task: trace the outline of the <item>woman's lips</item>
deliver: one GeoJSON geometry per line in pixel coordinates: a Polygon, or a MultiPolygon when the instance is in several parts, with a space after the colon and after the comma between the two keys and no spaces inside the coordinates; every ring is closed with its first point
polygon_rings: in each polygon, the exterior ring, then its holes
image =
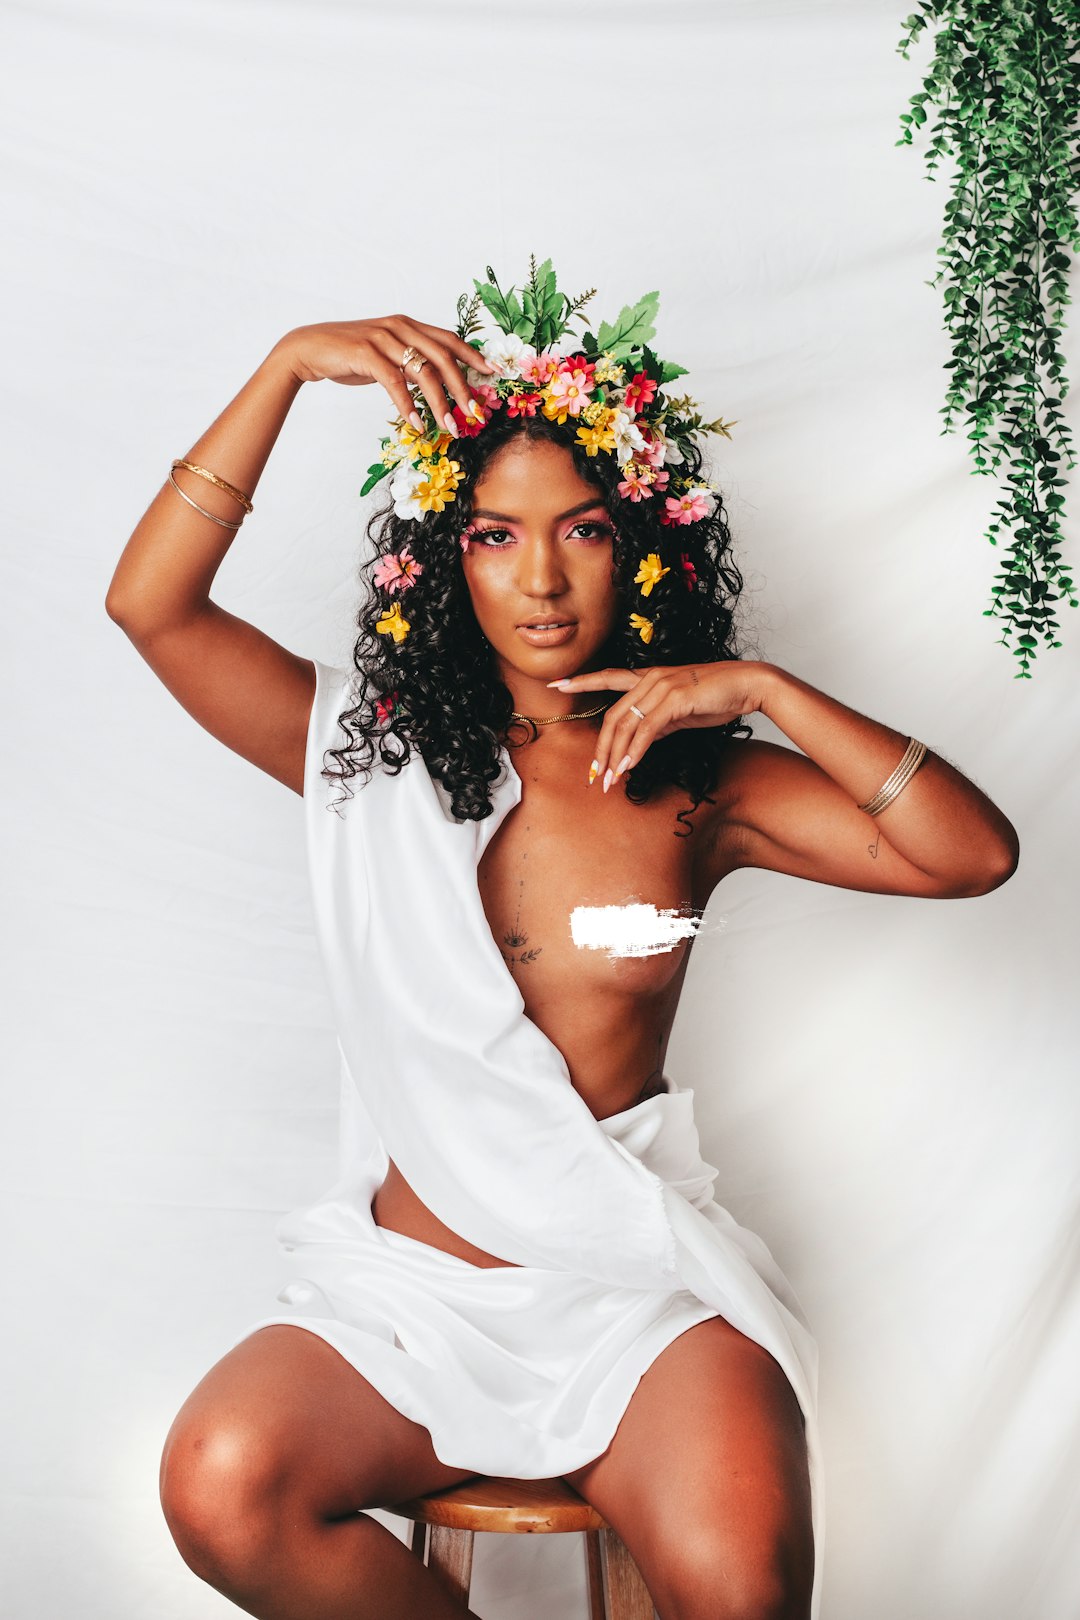
{"type": "Polygon", "coordinates": [[[557,645],[569,640],[576,631],[577,624],[573,622],[550,627],[543,627],[528,625],[519,625],[517,628],[524,638],[532,644],[539,646],[557,645]]]}

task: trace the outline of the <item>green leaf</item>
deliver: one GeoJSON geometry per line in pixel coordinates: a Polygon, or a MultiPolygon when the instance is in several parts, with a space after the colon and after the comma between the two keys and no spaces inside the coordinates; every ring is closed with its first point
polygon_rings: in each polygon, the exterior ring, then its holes
{"type": "Polygon", "coordinates": [[[391,472],[392,468],[381,462],[368,467],[368,476],[360,492],[361,497],[365,496],[386,476],[391,472]]]}
{"type": "Polygon", "coordinates": [[[633,306],[624,306],[614,324],[602,322],[596,334],[598,348],[604,352],[610,352],[616,362],[628,357],[635,347],[643,344],[655,336],[654,319],[658,311],[659,291],[654,291],[646,294],[633,306]]]}
{"type": "Polygon", "coordinates": [[[508,294],[504,295],[498,284],[492,266],[485,266],[490,281],[483,283],[474,278],[474,286],[500,329],[507,333],[516,332],[523,337],[531,328],[531,323],[526,324],[526,319],[512,287],[508,294]],[[519,329],[525,324],[525,332],[519,329]]]}

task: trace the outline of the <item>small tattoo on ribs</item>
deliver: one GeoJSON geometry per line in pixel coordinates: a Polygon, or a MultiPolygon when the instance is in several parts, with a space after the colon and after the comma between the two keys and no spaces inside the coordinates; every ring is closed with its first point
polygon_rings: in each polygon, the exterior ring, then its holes
{"type": "Polygon", "coordinates": [[[502,953],[507,965],[511,967],[515,964],[527,965],[535,961],[542,952],[542,947],[521,948],[527,946],[529,935],[521,928],[521,901],[523,886],[523,878],[519,878],[519,888],[517,909],[514,926],[503,933],[502,940],[504,945],[511,949],[502,953]]]}

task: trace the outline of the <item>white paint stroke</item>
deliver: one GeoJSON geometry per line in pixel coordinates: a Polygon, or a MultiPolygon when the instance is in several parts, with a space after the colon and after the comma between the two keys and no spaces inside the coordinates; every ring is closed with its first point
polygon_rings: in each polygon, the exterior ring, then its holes
{"type": "Polygon", "coordinates": [[[582,948],[607,950],[609,957],[644,956],[672,950],[684,939],[697,933],[704,918],[688,913],[685,908],[658,909],[654,904],[632,903],[626,905],[576,906],[570,916],[571,933],[575,944],[582,948]]]}

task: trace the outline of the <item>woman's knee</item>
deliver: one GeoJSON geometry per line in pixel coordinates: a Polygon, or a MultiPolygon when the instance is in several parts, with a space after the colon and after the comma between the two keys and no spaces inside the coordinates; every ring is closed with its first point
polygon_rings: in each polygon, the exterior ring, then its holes
{"type": "Polygon", "coordinates": [[[167,1438],[160,1469],[160,1501],[169,1530],[184,1560],[193,1571],[216,1587],[244,1588],[254,1570],[265,1572],[278,1540],[280,1519],[289,1491],[288,1468],[269,1431],[239,1416],[193,1416],[187,1420],[181,1413],[167,1438]]]}
{"type": "Polygon", "coordinates": [[[813,1571],[813,1548],[795,1547],[782,1535],[742,1537],[723,1524],[687,1524],[684,1520],[673,1529],[665,1547],[655,1549],[651,1562],[650,1591],[664,1620],[808,1620],[813,1571]]]}

